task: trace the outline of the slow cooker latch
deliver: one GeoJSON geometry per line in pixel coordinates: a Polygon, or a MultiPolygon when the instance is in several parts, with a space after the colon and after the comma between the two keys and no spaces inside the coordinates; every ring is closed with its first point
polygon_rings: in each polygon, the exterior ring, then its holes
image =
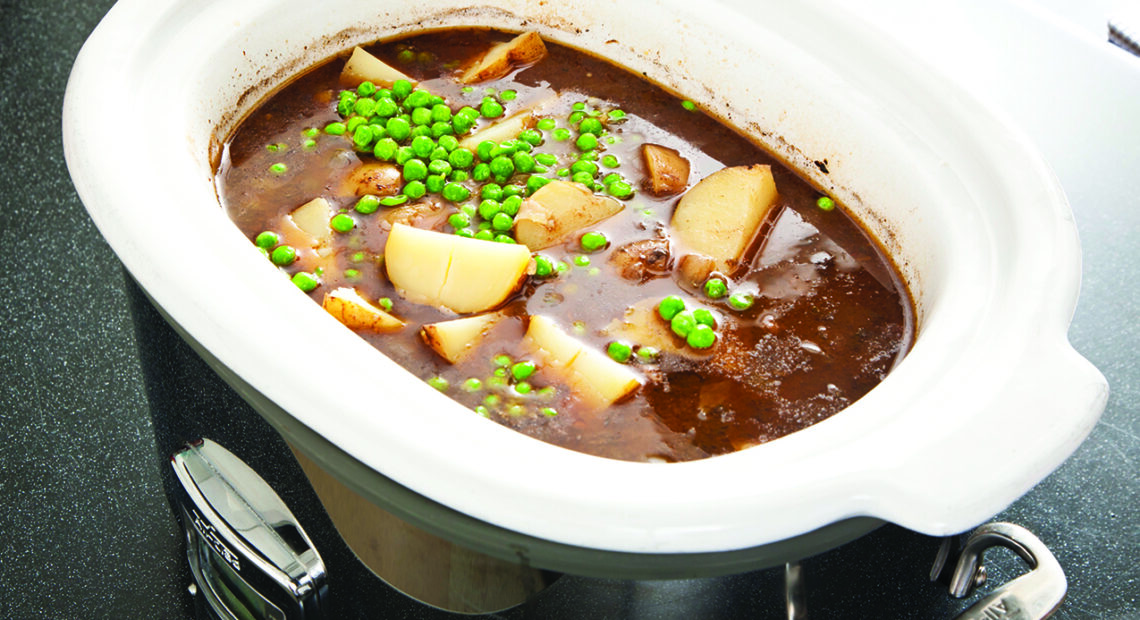
{"type": "Polygon", "coordinates": [[[931,581],[940,581],[948,576],[950,596],[961,599],[970,595],[975,588],[986,582],[986,571],[982,561],[983,552],[992,547],[1001,546],[1013,550],[1030,568],[1029,572],[997,588],[982,598],[957,617],[961,620],[1032,620],[1050,617],[1056,610],[1067,592],[1067,581],[1061,566],[1045,545],[1034,535],[1023,527],[1009,523],[990,523],[980,527],[971,534],[962,545],[952,572],[949,571],[958,539],[952,538],[945,539],[931,571],[931,581]]]}

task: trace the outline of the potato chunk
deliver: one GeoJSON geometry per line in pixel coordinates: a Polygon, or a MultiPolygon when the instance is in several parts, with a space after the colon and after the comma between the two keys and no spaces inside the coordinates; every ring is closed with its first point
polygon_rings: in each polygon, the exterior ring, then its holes
{"type": "Polygon", "coordinates": [[[621,211],[623,207],[622,203],[613,198],[594,194],[579,184],[563,181],[553,181],[544,186],[524,201],[515,219],[516,240],[532,250],[540,250],[564,241],[572,233],[603,220],[621,211]]]}
{"type": "Polygon", "coordinates": [[[389,278],[402,296],[411,301],[443,307],[458,313],[481,312],[500,304],[523,282],[531,253],[525,246],[485,241],[420,229],[396,223],[389,234],[385,249],[385,264],[389,278]]]}
{"type": "Polygon", "coordinates": [[[647,143],[642,146],[642,153],[648,177],[647,182],[647,188],[649,192],[657,196],[666,196],[679,193],[684,190],[688,183],[690,168],[688,160],[681,156],[678,151],[656,144],[647,143]]]}
{"type": "Polygon", "coordinates": [[[642,383],[641,377],[629,367],[611,360],[606,354],[579,341],[565,332],[552,320],[543,316],[532,316],[524,341],[545,365],[564,379],[577,396],[591,406],[600,408],[626,397],[634,392],[642,383]]]}
{"type": "Polygon", "coordinates": [[[399,192],[403,183],[401,170],[392,164],[379,162],[366,162],[354,169],[340,184],[340,195],[349,195],[362,196],[369,194],[380,196],[386,196],[393,195],[399,192]]]}
{"type": "Polygon", "coordinates": [[[769,165],[753,165],[725,168],[701,180],[682,197],[674,212],[671,225],[674,236],[682,245],[682,249],[711,257],[715,263],[715,270],[727,274],[732,273],[740,264],[743,254],[757,233],[766,216],[776,203],[777,192],[769,165]]]}
{"type": "Polygon", "coordinates": [[[419,333],[426,344],[447,361],[453,364],[463,360],[476,348],[492,327],[504,317],[501,311],[424,325],[419,333]]]}
{"type": "Polygon", "coordinates": [[[537,62],[546,56],[547,51],[541,37],[535,32],[531,31],[519,35],[510,41],[493,46],[486,54],[465,71],[460,78],[460,82],[466,84],[476,83],[503,77],[516,68],[537,62]]]}
{"type": "Polygon", "coordinates": [[[404,322],[365,300],[354,288],[342,287],[326,293],[322,303],[324,309],[343,324],[352,329],[368,330],[380,333],[387,333],[400,330],[404,326],[404,322]]]}
{"type": "Polygon", "coordinates": [[[359,47],[355,47],[349,59],[343,67],[340,78],[342,84],[355,86],[365,81],[369,81],[378,86],[391,86],[393,82],[399,79],[404,79],[414,83],[413,79],[359,47]]]}
{"type": "Polygon", "coordinates": [[[334,214],[331,206],[325,198],[316,198],[291,211],[290,217],[293,223],[301,230],[313,238],[312,247],[325,244],[331,239],[332,233],[330,221],[334,214]]]}

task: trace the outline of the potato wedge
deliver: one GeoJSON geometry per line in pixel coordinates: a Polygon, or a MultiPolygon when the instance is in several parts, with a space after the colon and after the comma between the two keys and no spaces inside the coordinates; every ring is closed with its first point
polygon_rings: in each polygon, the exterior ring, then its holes
{"type": "Polygon", "coordinates": [[[389,278],[402,296],[411,301],[446,308],[458,313],[482,312],[500,304],[522,283],[530,258],[530,251],[522,245],[491,242],[415,228],[396,223],[389,234],[385,249],[385,264],[389,278]]]}
{"type": "Polygon", "coordinates": [[[359,47],[355,47],[349,59],[345,64],[340,75],[341,84],[356,86],[365,81],[369,81],[378,86],[390,87],[395,80],[402,79],[415,83],[416,81],[359,47]]]}
{"type": "Polygon", "coordinates": [[[346,195],[362,196],[369,194],[380,196],[387,196],[396,194],[401,190],[403,183],[401,170],[392,164],[380,162],[366,162],[356,167],[341,183],[339,187],[339,195],[346,195]]]}
{"type": "Polygon", "coordinates": [[[550,318],[542,316],[532,316],[524,342],[546,366],[564,379],[577,396],[593,407],[601,408],[628,396],[642,385],[642,378],[634,370],[609,358],[606,354],[579,341],[565,332],[550,318]]]}
{"type": "Polygon", "coordinates": [[[294,209],[290,214],[291,221],[302,231],[312,237],[311,246],[324,245],[331,239],[332,233],[330,221],[334,214],[333,209],[326,199],[318,197],[294,209]]]}
{"type": "Polygon", "coordinates": [[[688,184],[690,165],[687,159],[681,156],[677,150],[655,144],[647,143],[642,146],[642,154],[648,177],[646,189],[656,196],[668,196],[682,192],[688,184]]]}
{"type": "Polygon", "coordinates": [[[621,211],[623,207],[621,202],[613,198],[594,194],[579,184],[563,181],[553,181],[544,186],[524,201],[515,219],[516,240],[533,251],[543,249],[561,242],[576,231],[601,221],[621,211]]]}
{"type": "Polygon", "coordinates": [[[353,329],[367,330],[379,333],[388,333],[398,331],[404,327],[404,322],[364,299],[354,288],[342,287],[327,293],[323,299],[322,306],[326,311],[346,326],[353,329]]]}
{"type": "Polygon", "coordinates": [[[427,345],[447,361],[453,364],[463,360],[477,347],[490,329],[505,316],[500,312],[494,312],[424,325],[420,332],[421,337],[427,345]]]}
{"type": "Polygon", "coordinates": [[[725,168],[701,180],[682,197],[673,213],[671,225],[674,237],[682,245],[682,250],[708,256],[715,262],[715,270],[729,275],[739,266],[743,254],[759,230],[765,218],[776,203],[777,191],[769,165],[754,165],[725,168]]]}
{"type": "Polygon", "coordinates": [[[519,35],[508,42],[497,44],[466,70],[460,78],[460,82],[466,84],[476,83],[503,77],[516,68],[537,62],[546,56],[547,51],[541,38],[537,32],[530,31],[519,35]]]}

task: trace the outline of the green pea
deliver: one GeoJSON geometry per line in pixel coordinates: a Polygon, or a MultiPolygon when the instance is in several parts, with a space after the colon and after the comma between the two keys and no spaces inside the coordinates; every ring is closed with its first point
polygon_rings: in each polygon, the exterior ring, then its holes
{"type": "Polygon", "coordinates": [[[512,196],[517,196],[521,195],[525,192],[525,188],[521,186],[511,184],[513,185],[507,185],[502,187],[502,196],[504,200],[512,196]]]}
{"type": "Polygon", "coordinates": [[[551,179],[532,174],[527,180],[526,191],[528,195],[532,194],[540,189],[547,184],[551,182],[551,179]]]}
{"type": "Polygon", "coordinates": [[[416,180],[415,181],[411,181],[406,184],[403,189],[403,193],[410,199],[414,200],[423,197],[427,192],[426,186],[422,181],[416,180]]]}
{"type": "Polygon", "coordinates": [[[330,225],[336,232],[346,233],[352,230],[355,226],[355,221],[349,216],[343,213],[339,213],[331,218],[330,225]]]}
{"type": "Polygon", "coordinates": [[[394,160],[397,165],[402,166],[415,157],[415,154],[409,146],[400,146],[397,150],[394,160]]]}
{"type": "Polygon", "coordinates": [[[367,124],[367,118],[360,116],[353,116],[346,121],[345,125],[346,129],[346,133],[351,134],[362,125],[367,124]]]}
{"type": "Polygon", "coordinates": [[[333,122],[326,125],[324,130],[327,134],[332,135],[342,135],[346,132],[346,127],[344,123],[338,122],[333,122]]]}
{"type": "Polygon", "coordinates": [[[411,123],[417,126],[423,126],[432,124],[431,115],[431,111],[427,108],[421,107],[419,108],[414,108],[411,113],[411,123]]]}
{"type": "Polygon", "coordinates": [[[461,229],[470,225],[470,220],[469,216],[461,212],[450,214],[448,222],[454,229],[461,229]]]}
{"type": "Polygon", "coordinates": [[[280,245],[273,250],[270,255],[270,258],[273,263],[279,266],[287,266],[293,263],[297,257],[297,252],[295,248],[287,245],[280,245]]]}
{"type": "Polygon", "coordinates": [[[373,133],[370,127],[366,125],[358,126],[353,134],[353,142],[357,147],[364,148],[368,146],[373,140],[373,133]]]}
{"type": "Polygon", "coordinates": [[[408,95],[404,101],[404,106],[408,108],[421,108],[430,104],[432,100],[432,95],[427,91],[420,89],[416,89],[408,95]]]}
{"type": "Polygon", "coordinates": [[[308,292],[314,290],[320,283],[318,279],[312,274],[302,271],[293,275],[291,279],[296,286],[303,291],[308,292]]]}
{"type": "Polygon", "coordinates": [[[437,375],[427,380],[428,385],[444,393],[450,386],[449,381],[444,377],[437,375]]]}
{"type": "Polygon", "coordinates": [[[552,137],[557,141],[564,141],[570,138],[571,134],[569,130],[565,128],[556,128],[552,133],[552,137]]]}
{"type": "Polygon", "coordinates": [[[499,201],[502,197],[502,187],[496,183],[488,183],[481,188],[481,199],[499,201]]]}
{"type": "Polygon", "coordinates": [[[374,111],[374,115],[385,118],[392,117],[399,111],[398,105],[391,97],[383,97],[377,99],[376,107],[374,111]]]}
{"type": "Polygon", "coordinates": [[[660,353],[656,348],[649,346],[643,346],[638,348],[637,353],[638,361],[644,363],[654,363],[658,360],[660,353]]]}
{"type": "Polygon", "coordinates": [[[449,121],[452,117],[452,113],[450,109],[446,104],[439,103],[432,106],[430,111],[432,121],[441,122],[449,121]]]}
{"type": "Polygon", "coordinates": [[[415,125],[412,129],[410,134],[412,138],[419,137],[432,137],[431,128],[427,126],[423,125],[415,125]]]}
{"type": "Polygon", "coordinates": [[[493,241],[500,243],[511,244],[515,244],[518,242],[508,234],[505,233],[495,234],[493,241]]]}
{"type": "Polygon", "coordinates": [[[474,233],[471,229],[467,228],[462,228],[454,231],[455,235],[466,238],[474,238],[474,233]]]}
{"type": "Polygon", "coordinates": [[[488,140],[481,141],[476,147],[475,153],[479,158],[480,160],[485,162],[490,161],[493,157],[493,152],[499,147],[494,141],[488,140]]]}
{"type": "Polygon", "coordinates": [[[483,199],[478,206],[478,213],[484,220],[491,221],[495,216],[501,212],[501,203],[492,199],[483,199]]]}
{"type": "Polygon", "coordinates": [[[420,136],[413,139],[410,146],[415,154],[422,159],[428,159],[432,151],[436,145],[434,140],[426,136],[420,136]]]}
{"type": "Polygon", "coordinates": [[[673,332],[682,337],[687,337],[690,332],[696,327],[697,323],[692,311],[684,310],[675,315],[670,322],[670,327],[673,332]]]}
{"type": "Polygon", "coordinates": [[[490,413],[486,406],[481,405],[477,405],[473,410],[478,414],[485,418],[490,418],[490,413]]]}
{"type": "Polygon", "coordinates": [[[754,303],[754,298],[751,294],[745,293],[735,293],[730,296],[728,301],[730,306],[734,309],[741,311],[749,309],[754,303]]]}
{"type": "Polygon", "coordinates": [[[556,125],[556,121],[551,118],[543,118],[538,120],[536,124],[536,128],[540,130],[547,131],[555,129],[556,125]]]}
{"type": "Polygon", "coordinates": [[[521,173],[529,173],[533,171],[535,167],[535,160],[529,153],[523,152],[516,152],[512,158],[514,169],[521,173]]]}
{"type": "Polygon", "coordinates": [[[553,166],[557,164],[557,158],[555,155],[548,153],[539,153],[534,155],[535,161],[539,164],[546,166],[553,166]]]}
{"type": "Polygon", "coordinates": [[[584,151],[588,151],[597,148],[598,144],[597,137],[591,133],[584,133],[579,136],[575,143],[578,149],[584,151]]]}
{"type": "Polygon", "coordinates": [[[520,381],[526,380],[535,372],[537,368],[534,362],[528,360],[516,363],[511,366],[511,373],[515,380],[520,381]]]}
{"type": "Polygon", "coordinates": [[[583,184],[589,186],[593,184],[594,177],[589,172],[582,171],[572,173],[571,180],[573,182],[583,184]]]}
{"type": "Polygon", "coordinates": [[[577,124],[587,116],[584,111],[579,110],[571,113],[567,118],[568,122],[572,124],[577,124]]]}
{"type": "Polygon", "coordinates": [[[504,109],[502,105],[490,97],[486,97],[482,102],[479,109],[481,116],[488,118],[497,118],[503,115],[504,109]]]}
{"type": "MultiPolygon", "coordinates": [[[[484,404],[489,407],[494,407],[498,405],[501,401],[501,397],[496,394],[488,394],[484,399],[484,404]]],[[[487,383],[490,384],[490,382],[487,383]]]]}
{"type": "Polygon", "coordinates": [[[614,109],[609,112],[608,115],[610,122],[618,122],[625,119],[627,116],[626,112],[620,109],[614,109]]]}
{"type": "Polygon", "coordinates": [[[431,152],[429,156],[429,161],[447,161],[449,155],[449,151],[441,146],[436,146],[431,152]]]}
{"type": "Polygon", "coordinates": [[[835,203],[831,198],[826,196],[822,196],[816,200],[817,207],[824,211],[832,211],[835,207],[835,203]]]}
{"type": "Polygon", "coordinates": [[[485,181],[490,178],[491,174],[490,166],[485,163],[481,163],[472,168],[471,178],[480,182],[485,181]]]}
{"type": "Polygon", "coordinates": [[[273,174],[279,176],[285,174],[288,170],[287,165],[283,163],[274,163],[269,167],[269,171],[273,174]]]}
{"type": "Polygon", "coordinates": [[[433,193],[440,193],[442,190],[446,182],[446,177],[443,175],[437,175],[433,174],[428,176],[424,181],[425,186],[427,191],[433,193]]]}
{"type": "Polygon", "coordinates": [[[432,174],[441,175],[446,175],[450,173],[452,169],[451,165],[445,160],[441,159],[431,160],[428,166],[428,172],[432,174]]]}
{"type": "Polygon", "coordinates": [[[541,145],[543,141],[541,133],[534,129],[526,129],[518,134],[518,139],[527,143],[533,146],[537,146],[541,145]]]}
{"type": "Polygon", "coordinates": [[[723,279],[713,278],[707,281],[704,285],[704,291],[707,297],[711,299],[721,299],[727,292],[727,286],[723,279]]]}
{"type": "Polygon", "coordinates": [[[501,212],[492,217],[492,229],[499,231],[506,231],[511,229],[514,222],[512,217],[505,213],[501,212]]]}
{"type": "Polygon", "coordinates": [[[392,117],[387,120],[385,126],[389,137],[399,142],[408,138],[411,134],[411,126],[408,120],[398,117],[392,117]]]}
{"type": "Polygon", "coordinates": [[[607,348],[607,353],[611,359],[620,363],[624,363],[628,361],[632,354],[632,348],[629,344],[619,341],[610,342],[607,348]]]}
{"type": "Polygon", "coordinates": [[[705,308],[698,308],[693,310],[693,314],[694,318],[698,324],[706,325],[715,329],[716,325],[715,318],[711,311],[705,308]]]}
{"type": "Polygon", "coordinates": [[[403,178],[407,181],[415,181],[425,179],[428,173],[427,167],[421,159],[411,159],[404,164],[403,169],[403,178]]]}
{"type": "Polygon", "coordinates": [[[579,132],[584,134],[589,133],[599,137],[603,131],[603,125],[597,118],[584,118],[579,124],[578,128],[579,132]]]}
{"type": "Polygon", "coordinates": [[[533,388],[528,382],[524,381],[519,381],[514,385],[514,389],[517,393],[521,395],[525,395],[531,393],[533,388]]]}
{"type": "Polygon", "coordinates": [[[373,99],[366,96],[361,96],[353,106],[353,111],[357,114],[363,117],[371,117],[375,111],[377,102],[373,99]]]}
{"type": "Polygon", "coordinates": [[[472,377],[467,379],[463,384],[463,388],[465,391],[472,392],[480,391],[483,386],[482,382],[477,378],[472,377]]]}
{"type": "Polygon", "coordinates": [[[696,349],[705,349],[714,345],[717,339],[715,331],[709,326],[702,324],[696,324],[688,333],[685,337],[688,345],[696,349]]]}
{"type": "Polygon", "coordinates": [[[399,147],[398,143],[389,136],[378,141],[373,149],[373,155],[378,159],[385,161],[390,161],[394,158],[399,147]]]}
{"type": "Polygon", "coordinates": [[[671,295],[662,299],[658,306],[658,313],[661,318],[667,321],[671,321],[677,314],[685,310],[685,303],[681,297],[675,295],[671,295]]]}
{"type": "Polygon", "coordinates": [[[509,157],[503,155],[493,158],[490,164],[490,170],[495,177],[505,179],[510,177],[513,173],[515,169],[515,165],[509,157]]]}
{"type": "Polygon", "coordinates": [[[356,269],[349,268],[344,271],[344,275],[347,280],[354,281],[359,280],[361,276],[361,272],[356,269]]]}
{"type": "Polygon", "coordinates": [[[494,237],[494,233],[488,228],[488,229],[479,230],[479,231],[475,233],[474,238],[480,240],[489,241],[493,241],[494,237]]]}
{"type": "Polygon", "coordinates": [[[508,90],[504,90],[499,94],[499,98],[503,101],[511,101],[517,98],[517,91],[509,89],[508,90]]]}
{"type": "Polygon", "coordinates": [[[450,176],[450,180],[457,183],[461,183],[469,179],[469,172],[462,170],[453,170],[450,176]]]}
{"type": "Polygon", "coordinates": [[[588,174],[590,179],[598,173],[599,169],[597,164],[592,161],[586,160],[577,160],[569,168],[571,173],[574,174],[583,173],[588,174]]]}
{"type": "Polygon", "coordinates": [[[624,181],[615,181],[605,186],[606,192],[617,198],[622,199],[627,198],[633,194],[633,189],[631,185],[624,181]]]}
{"type": "Polygon", "coordinates": [[[457,203],[466,200],[470,197],[470,192],[467,188],[460,184],[455,182],[450,182],[445,184],[441,193],[446,200],[457,203]]]}
{"type": "Polygon", "coordinates": [[[378,306],[386,312],[390,312],[393,307],[393,303],[391,299],[387,297],[384,297],[377,300],[378,306]]]}
{"type": "Polygon", "coordinates": [[[544,407],[540,409],[540,413],[545,416],[549,417],[553,417],[559,415],[556,409],[549,407],[544,407]]]}
{"type": "Polygon", "coordinates": [[[696,111],[696,106],[692,101],[686,100],[682,100],[681,104],[684,109],[688,111],[696,111]]]}
{"type": "Polygon", "coordinates": [[[522,198],[516,194],[512,196],[508,196],[501,201],[502,212],[513,217],[519,212],[522,202],[522,198]]]}
{"type": "Polygon", "coordinates": [[[437,141],[440,147],[444,148],[447,153],[450,153],[459,147],[459,140],[453,135],[444,135],[439,137],[437,141]]]}
{"type": "Polygon", "coordinates": [[[468,149],[460,147],[452,151],[448,157],[448,161],[454,169],[467,169],[472,166],[474,159],[474,154],[468,149]]]}
{"type": "Polygon", "coordinates": [[[602,158],[602,165],[611,168],[616,168],[620,166],[620,163],[617,157],[611,154],[612,155],[607,155],[602,158]]]}
{"type": "Polygon", "coordinates": [[[535,265],[535,276],[540,277],[548,277],[554,274],[554,264],[549,258],[540,254],[534,255],[535,265]]]}
{"type": "Polygon", "coordinates": [[[576,266],[582,267],[586,267],[590,265],[591,260],[588,256],[582,255],[576,255],[572,260],[576,266]]]}
{"type": "Polygon", "coordinates": [[[591,231],[582,235],[580,239],[580,245],[582,249],[591,252],[604,248],[609,243],[607,238],[602,232],[591,231]]]}
{"type": "Polygon", "coordinates": [[[388,196],[381,199],[381,205],[391,207],[400,205],[406,203],[408,200],[408,196],[404,194],[399,194],[392,196],[388,196]]]}
{"type": "Polygon", "coordinates": [[[257,235],[254,241],[256,246],[267,250],[276,246],[279,241],[279,237],[276,233],[269,231],[263,231],[257,235]]]}

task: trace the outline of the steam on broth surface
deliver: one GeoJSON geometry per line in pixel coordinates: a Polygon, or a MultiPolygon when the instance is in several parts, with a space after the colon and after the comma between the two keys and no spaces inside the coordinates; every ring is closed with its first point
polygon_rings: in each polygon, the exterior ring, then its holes
{"type": "MultiPolygon", "coordinates": [[[[900,279],[877,245],[832,201],[744,137],[675,96],[604,60],[530,36],[475,29],[428,32],[371,46],[314,68],[275,93],[243,122],[227,144],[215,179],[222,204],[235,223],[302,290],[385,354],[474,412],[536,438],[575,450],[617,459],[683,461],[726,453],[778,438],[834,415],[876,386],[904,354],[913,335],[911,304],[900,279]]],[[[337,360],[323,360],[313,380],[335,382],[337,360]]]]}

